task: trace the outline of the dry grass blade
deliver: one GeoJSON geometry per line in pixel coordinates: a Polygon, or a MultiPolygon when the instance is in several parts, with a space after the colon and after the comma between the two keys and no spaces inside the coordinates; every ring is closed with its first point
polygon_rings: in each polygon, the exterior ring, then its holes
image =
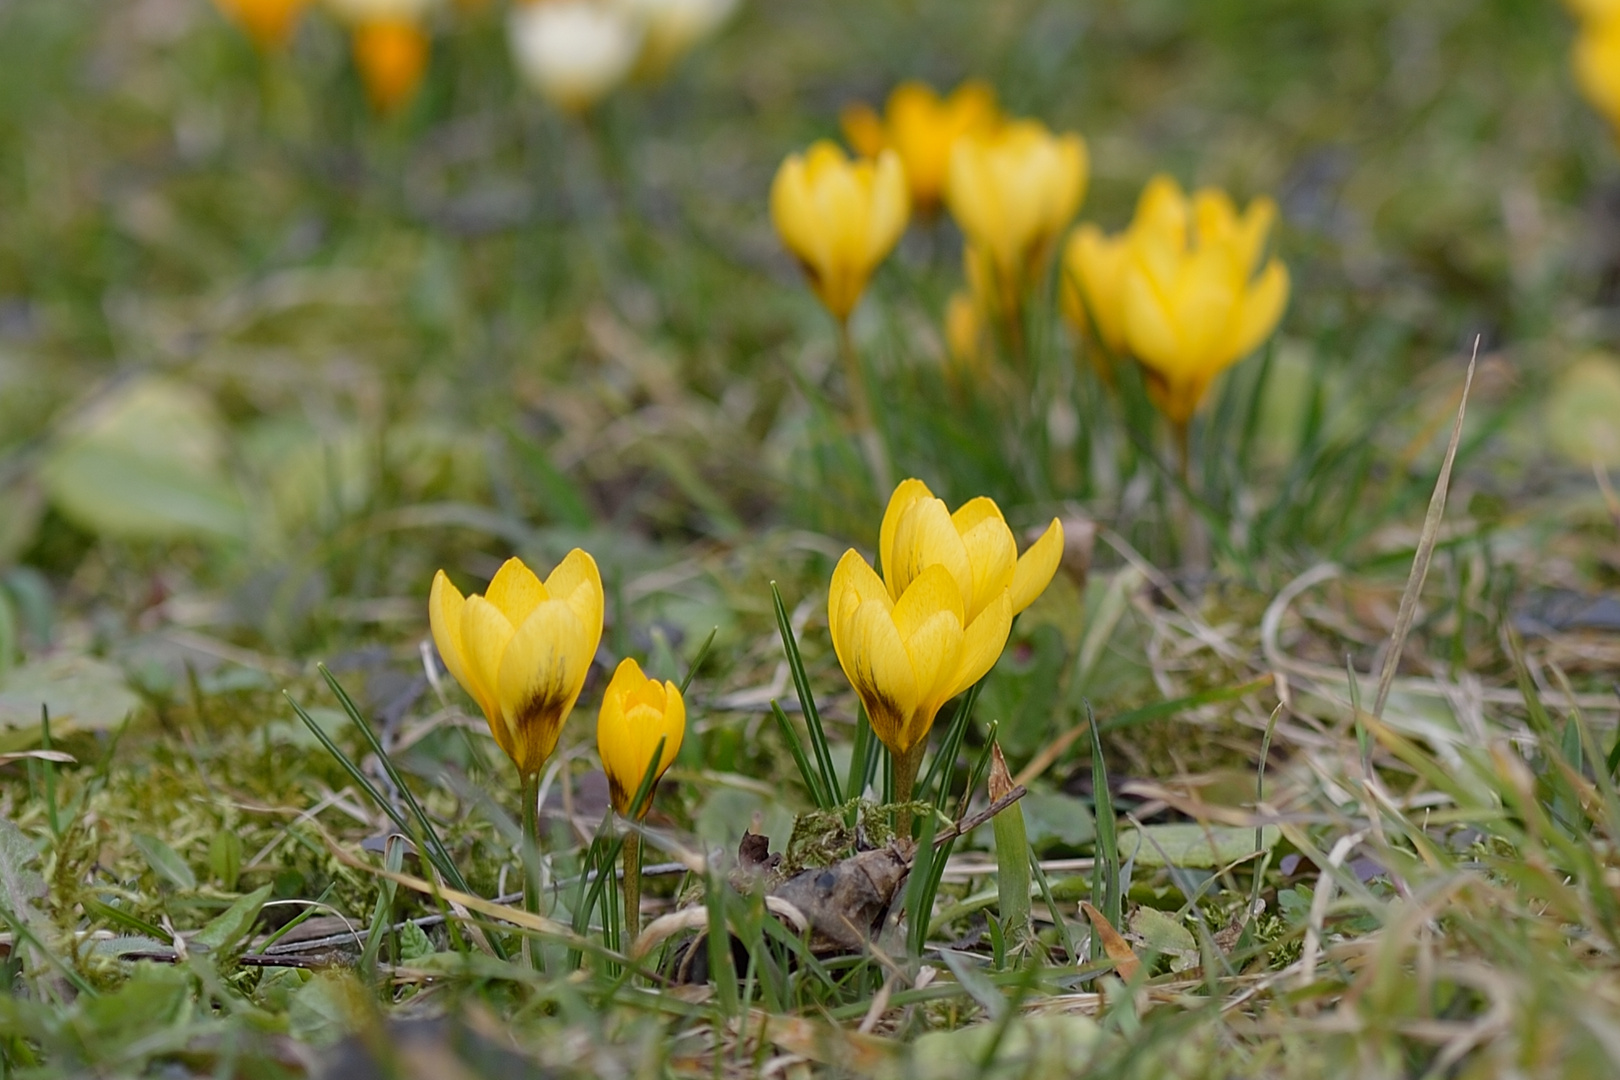
{"type": "Polygon", "coordinates": [[[1115,971],[1120,977],[1128,982],[1134,979],[1141,969],[1141,962],[1125,939],[1099,910],[1088,902],[1082,901],[1081,909],[1091,922],[1107,956],[1115,965],[1115,971]]]}
{"type": "Polygon", "coordinates": [[[1449,443],[1429,505],[1406,588],[1401,599],[1396,620],[1380,677],[1372,715],[1381,718],[1405,643],[1416,614],[1416,610],[1437,540],[1444,513],[1451,475],[1465,417],[1467,403],[1477,365],[1479,341],[1476,337],[1449,443]]]}

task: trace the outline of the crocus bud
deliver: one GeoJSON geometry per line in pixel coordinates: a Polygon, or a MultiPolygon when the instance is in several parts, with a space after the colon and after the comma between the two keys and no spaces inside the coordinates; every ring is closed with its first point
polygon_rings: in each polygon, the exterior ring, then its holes
{"type": "Polygon", "coordinates": [[[622,816],[644,817],[651,804],[651,791],[639,808],[628,805],[637,792],[662,740],[663,746],[654,771],[653,788],[678,755],[685,728],[685,706],[677,684],[648,678],[634,659],[626,658],[621,662],[605,692],[598,719],[598,749],[609,784],[610,795],[615,811],[622,816]]]}

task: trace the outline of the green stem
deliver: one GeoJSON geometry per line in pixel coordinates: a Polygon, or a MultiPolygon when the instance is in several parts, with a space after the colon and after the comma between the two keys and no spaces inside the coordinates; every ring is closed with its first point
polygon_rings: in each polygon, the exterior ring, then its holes
{"type": "Polygon", "coordinates": [[[903,752],[893,755],[893,774],[894,778],[892,800],[897,806],[895,813],[895,833],[897,837],[909,838],[911,834],[912,815],[909,804],[912,799],[915,783],[926,748],[926,740],[920,740],[917,744],[903,752]]]}
{"type": "Polygon", "coordinates": [[[626,834],[623,847],[623,868],[624,932],[623,947],[628,950],[640,932],[639,913],[641,891],[642,851],[641,835],[632,828],[626,834]]]}
{"type": "Polygon", "coordinates": [[[856,428],[856,435],[869,464],[880,501],[886,500],[892,487],[890,468],[885,448],[875,425],[864,367],[854,345],[847,318],[838,320],[839,350],[844,367],[848,394],[856,428]]]}
{"type": "MultiPolygon", "coordinates": [[[[524,876],[524,910],[532,914],[539,914],[541,897],[539,829],[539,797],[540,775],[538,770],[524,776],[522,785],[523,809],[522,860],[524,876]]],[[[542,969],[541,955],[537,945],[532,939],[525,939],[525,949],[535,970],[542,969]]]]}

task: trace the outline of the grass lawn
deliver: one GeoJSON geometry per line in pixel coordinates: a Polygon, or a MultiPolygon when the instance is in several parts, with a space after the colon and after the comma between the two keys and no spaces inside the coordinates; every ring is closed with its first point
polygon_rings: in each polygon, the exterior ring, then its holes
{"type": "Polygon", "coordinates": [[[1577,17],[1551,0],[1040,0],[744,1],[710,38],[580,110],[558,107],[516,71],[505,0],[447,0],[422,16],[432,47],[422,82],[385,116],[370,101],[340,16],[311,7],[284,47],[259,50],[207,0],[0,1],[0,1080],[81,1077],[1616,1077],[1620,1063],[1620,142],[1571,73],[1577,17]],[[964,271],[961,180],[938,213],[919,203],[844,323],[831,316],[772,224],[777,167],[905,80],[988,83],[1004,113],[1084,136],[1082,221],[1119,234],[1155,174],[1278,210],[1261,255],[1286,267],[1287,305],[1177,426],[1144,337],[1114,348],[1065,316],[1067,219],[1008,306],[964,271]],[[879,533],[895,482],[916,477],[950,508],[993,498],[1019,550],[1050,561],[1022,613],[1014,571],[988,592],[914,556],[956,638],[919,637],[909,663],[968,672],[939,691],[915,748],[894,741],[872,619],[843,609],[848,549],[893,576],[912,541],[879,533]],[[568,648],[538,638],[510,677],[455,610],[455,642],[429,622],[434,573],[470,597],[515,555],[544,577],[576,547],[595,565],[568,648]],[[637,716],[614,673],[627,657],[658,682],[668,773],[642,772],[658,738],[597,736],[598,716],[637,716]],[[521,756],[539,715],[546,664],[569,665],[584,686],[553,750],[521,756]],[[1012,620],[992,671],[968,670],[974,620],[1012,620]]]}

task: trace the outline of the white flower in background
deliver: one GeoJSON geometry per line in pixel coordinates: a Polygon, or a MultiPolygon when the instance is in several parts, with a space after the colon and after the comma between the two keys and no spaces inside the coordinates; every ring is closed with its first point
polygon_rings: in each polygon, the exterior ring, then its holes
{"type": "Polygon", "coordinates": [[[691,48],[717,31],[738,6],[738,0],[621,0],[622,4],[635,15],[645,29],[645,41],[637,66],[638,74],[653,78],[660,77],[691,48]]]}
{"type": "Polygon", "coordinates": [[[589,0],[546,0],[513,6],[509,18],[509,37],[520,72],[542,95],[568,111],[583,112],[626,79],[641,53],[643,29],[633,15],[620,5],[589,0]]]}

